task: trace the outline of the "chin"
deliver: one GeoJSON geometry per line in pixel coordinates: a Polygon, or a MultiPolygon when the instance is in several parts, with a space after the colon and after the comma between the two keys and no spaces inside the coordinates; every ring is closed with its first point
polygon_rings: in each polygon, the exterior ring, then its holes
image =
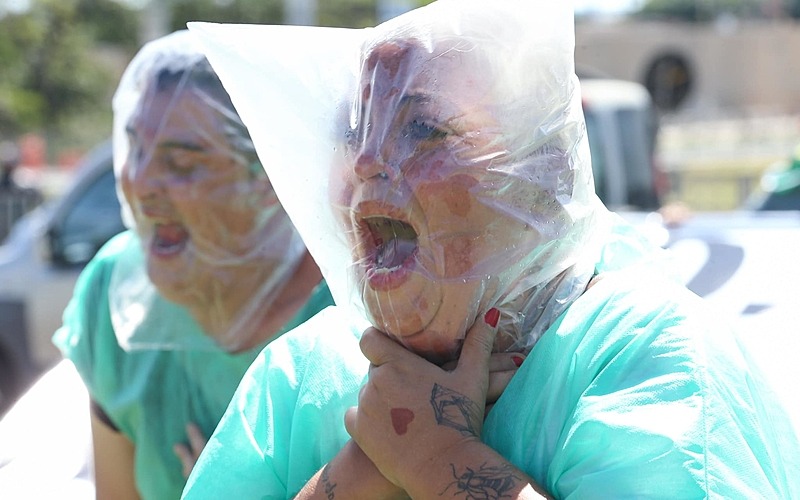
{"type": "Polygon", "coordinates": [[[411,351],[431,362],[438,365],[458,359],[463,343],[463,339],[447,339],[439,337],[429,337],[416,339],[413,337],[406,339],[400,341],[411,351]]]}

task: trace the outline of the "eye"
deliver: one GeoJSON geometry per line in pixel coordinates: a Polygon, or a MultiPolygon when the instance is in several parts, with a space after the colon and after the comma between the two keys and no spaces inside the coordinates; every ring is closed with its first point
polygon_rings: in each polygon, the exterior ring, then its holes
{"type": "Polygon", "coordinates": [[[407,125],[406,129],[405,136],[416,140],[437,140],[445,138],[448,134],[446,131],[436,126],[419,119],[415,119],[407,125]]]}
{"type": "Polygon", "coordinates": [[[194,171],[196,166],[199,162],[199,159],[195,153],[180,149],[175,148],[170,150],[165,156],[165,162],[170,171],[180,176],[190,176],[194,171]]]}

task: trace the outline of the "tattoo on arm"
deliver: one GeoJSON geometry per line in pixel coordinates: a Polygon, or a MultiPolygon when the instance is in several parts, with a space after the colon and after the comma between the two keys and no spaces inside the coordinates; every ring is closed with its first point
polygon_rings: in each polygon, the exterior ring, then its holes
{"type": "Polygon", "coordinates": [[[327,499],[331,500],[335,499],[335,489],[337,484],[331,482],[328,472],[328,464],[322,470],[321,478],[324,488],[327,499]]]}
{"type": "Polygon", "coordinates": [[[477,471],[468,467],[460,474],[456,472],[455,466],[450,463],[454,480],[438,496],[443,496],[451,487],[455,487],[453,496],[464,494],[463,498],[467,500],[495,500],[505,498],[512,498],[507,493],[513,489],[520,478],[514,475],[509,464],[503,464],[496,466],[487,466],[484,462],[477,471]]]}
{"type": "Polygon", "coordinates": [[[481,409],[476,403],[466,396],[456,391],[441,386],[435,383],[432,390],[430,402],[433,408],[437,424],[447,426],[455,429],[465,436],[478,436],[481,424],[481,409]]]}

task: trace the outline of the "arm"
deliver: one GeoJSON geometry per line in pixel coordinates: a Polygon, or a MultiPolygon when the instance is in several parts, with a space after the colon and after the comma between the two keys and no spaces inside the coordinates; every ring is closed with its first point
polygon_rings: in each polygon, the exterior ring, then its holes
{"type": "Polygon", "coordinates": [[[372,364],[369,381],[360,394],[358,407],[350,409],[346,416],[346,426],[353,439],[387,479],[405,490],[414,498],[433,498],[440,496],[467,498],[543,498],[547,495],[533,480],[480,441],[485,405],[475,401],[486,402],[489,385],[489,363],[496,327],[488,317],[485,322],[477,321],[468,334],[456,369],[448,372],[413,354],[385,335],[373,329],[366,331],[361,341],[362,350],[372,364]]]}
{"type": "Polygon", "coordinates": [[[295,500],[306,500],[321,499],[326,500],[356,498],[384,499],[384,500],[409,498],[404,491],[385,479],[372,462],[351,439],[342,449],[333,460],[323,467],[304,487],[295,498],[295,500]]]}
{"type": "MultiPolygon", "coordinates": [[[[319,498],[323,499],[348,498],[400,499],[409,498],[405,492],[387,480],[358,446],[351,440],[343,448],[338,455],[311,479],[294,499],[301,500],[319,498]]],[[[493,353],[489,361],[489,381],[486,399],[486,412],[496,402],[525,358],[522,353],[493,353]]],[[[448,371],[455,370],[457,362],[453,360],[442,367],[448,371]]]]}
{"type": "Polygon", "coordinates": [[[93,410],[91,417],[91,424],[94,454],[94,467],[96,494],[97,500],[139,500],[139,495],[135,485],[134,466],[134,445],[121,433],[111,428],[98,417],[93,410]]]}

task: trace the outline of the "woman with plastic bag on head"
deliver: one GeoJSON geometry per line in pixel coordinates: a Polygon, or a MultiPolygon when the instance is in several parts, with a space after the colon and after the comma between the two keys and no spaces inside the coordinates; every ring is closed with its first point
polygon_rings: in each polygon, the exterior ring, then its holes
{"type": "Polygon", "coordinates": [[[182,30],[145,45],[129,65],[114,96],[114,164],[126,222],[131,229],[112,239],[83,271],[54,342],[77,367],[91,394],[96,484],[98,498],[178,498],[194,460],[223,413],[243,373],[266,343],[333,303],[317,267],[277,199],[248,134],[216,74],[187,31],[182,30]]]}
{"type": "Polygon", "coordinates": [[[183,497],[312,498],[534,498],[539,496],[593,498],[796,497],[799,446],[784,413],[724,320],[671,276],[665,255],[604,207],[595,195],[573,56],[573,15],[569,3],[540,0],[441,0],[364,31],[285,27],[191,24],[251,131],[260,156],[287,160],[264,163],[278,194],[324,274],[338,303],[266,347],[248,372],[190,476],[183,497]],[[491,352],[527,352],[526,358],[489,412],[491,352]],[[295,97],[282,113],[269,115],[289,88],[295,97]],[[264,50],[282,40],[280,52],[264,50]]]}

